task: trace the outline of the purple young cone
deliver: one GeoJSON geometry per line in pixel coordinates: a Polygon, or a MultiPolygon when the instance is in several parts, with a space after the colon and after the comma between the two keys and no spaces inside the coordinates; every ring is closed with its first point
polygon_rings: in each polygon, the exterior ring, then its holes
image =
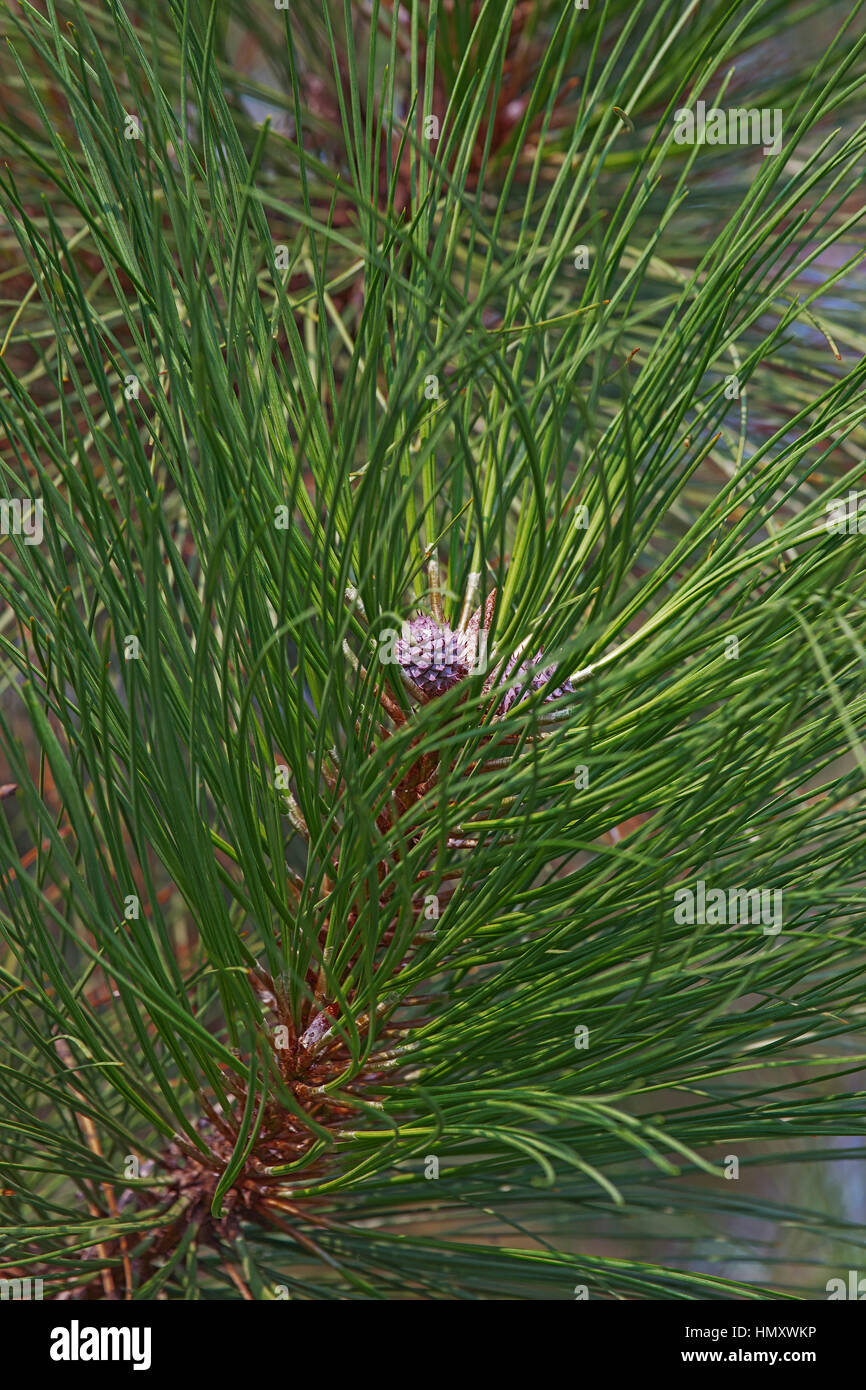
{"type": "MultiPolygon", "coordinates": [[[[553,664],[539,669],[544,654],[540,651],[531,660],[523,662],[517,668],[515,680],[520,677],[519,683],[507,690],[497,712],[501,716],[505,715],[515,704],[523,700],[530,694],[543,688],[553,676],[556,668],[553,664]]],[[[543,696],[542,704],[548,704],[564,696],[577,693],[569,678],[543,696]]],[[[509,662],[501,679],[502,685],[512,679],[518,659],[514,655],[509,662]]]]}
{"type": "Polygon", "coordinates": [[[420,613],[409,623],[404,625],[401,637],[395,642],[394,653],[402,670],[428,697],[440,696],[468,675],[469,665],[466,635],[460,631],[454,632],[446,625],[441,625],[429,616],[420,613]]]}

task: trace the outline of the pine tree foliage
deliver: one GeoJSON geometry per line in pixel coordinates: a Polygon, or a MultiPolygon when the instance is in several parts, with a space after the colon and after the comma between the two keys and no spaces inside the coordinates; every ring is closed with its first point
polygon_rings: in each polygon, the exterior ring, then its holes
{"type": "Polygon", "coordinates": [[[853,1220],[790,1195],[797,1164],[836,1173],[864,1157],[864,564],[856,501],[864,478],[862,6],[649,2],[366,5],[64,4],[6,12],[0,385],[3,494],[34,504],[0,541],[0,1036],[1,1272],[43,1277],[49,1297],[404,1299],[732,1298],[822,1296],[824,1270],[864,1244],[853,1220]],[[676,113],[699,103],[782,112],[781,150],[678,142],[676,113]],[[690,895],[763,890],[782,912],[744,923],[682,910],[690,895]],[[270,58],[268,81],[239,61],[239,32],[270,58]],[[803,1240],[798,1266],[782,1263],[781,1229],[803,1240]]]}

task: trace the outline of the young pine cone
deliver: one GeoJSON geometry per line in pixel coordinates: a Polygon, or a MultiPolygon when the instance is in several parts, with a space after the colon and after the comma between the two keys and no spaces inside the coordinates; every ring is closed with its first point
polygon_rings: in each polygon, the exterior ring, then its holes
{"type": "Polygon", "coordinates": [[[411,622],[404,625],[401,636],[394,645],[394,653],[403,671],[429,697],[439,696],[465,678],[471,666],[466,635],[460,631],[452,631],[449,626],[437,623],[434,619],[419,612],[411,622]]]}
{"type": "MultiPolygon", "coordinates": [[[[513,655],[506,668],[500,683],[504,684],[513,678],[515,683],[506,692],[497,710],[499,717],[503,716],[517,703],[523,700],[530,694],[543,688],[553,676],[556,668],[552,665],[541,668],[543,654],[540,650],[528,661],[524,661],[518,666],[518,657],[513,655]]],[[[558,699],[567,694],[576,694],[575,689],[570,679],[566,678],[560,685],[547,692],[541,703],[546,704],[558,699]]]]}

